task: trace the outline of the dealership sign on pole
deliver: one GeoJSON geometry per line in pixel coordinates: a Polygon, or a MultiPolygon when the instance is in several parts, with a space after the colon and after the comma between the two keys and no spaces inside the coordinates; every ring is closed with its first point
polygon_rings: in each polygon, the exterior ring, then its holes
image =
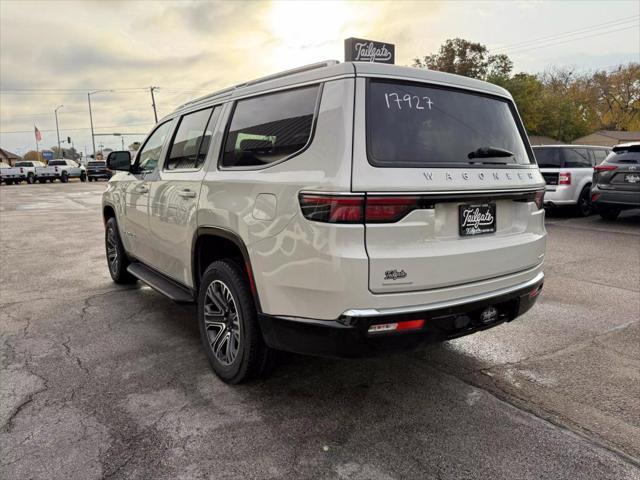
{"type": "Polygon", "coordinates": [[[357,61],[381,63],[394,64],[395,60],[395,45],[381,42],[356,38],[352,38],[345,39],[345,61],[357,61]]]}

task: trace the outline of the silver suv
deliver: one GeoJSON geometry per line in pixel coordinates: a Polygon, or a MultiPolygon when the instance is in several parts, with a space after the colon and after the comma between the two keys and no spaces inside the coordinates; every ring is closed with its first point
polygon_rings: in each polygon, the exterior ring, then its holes
{"type": "Polygon", "coordinates": [[[532,147],[538,164],[546,183],[545,207],[572,207],[576,214],[584,217],[589,216],[592,212],[591,196],[590,192],[591,188],[594,166],[601,163],[612,150],[608,147],[573,145],[544,145],[532,147]]]}
{"type": "Polygon", "coordinates": [[[125,283],[139,279],[178,302],[196,302],[203,345],[214,371],[226,382],[237,383],[262,372],[272,349],[327,356],[354,357],[394,348],[413,348],[426,342],[458,337],[512,320],[532,307],[542,287],[546,236],[542,205],[545,186],[512,99],[506,90],[487,83],[455,75],[388,65],[327,61],[242,84],[187,103],[159,122],[132,160],[128,151],[110,153],[108,168],[121,171],[112,177],[103,198],[108,266],[114,282],[125,283]]]}

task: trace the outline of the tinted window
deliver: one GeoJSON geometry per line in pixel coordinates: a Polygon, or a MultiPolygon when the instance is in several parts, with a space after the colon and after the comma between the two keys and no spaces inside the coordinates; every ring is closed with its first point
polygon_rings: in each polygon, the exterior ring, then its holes
{"type": "Polygon", "coordinates": [[[536,160],[540,168],[561,168],[562,164],[561,151],[557,148],[544,148],[534,147],[533,149],[536,160]]]}
{"type": "Polygon", "coordinates": [[[590,161],[587,149],[582,149],[567,148],[563,149],[564,157],[564,168],[588,168],[592,167],[591,161],[590,161]]]}
{"type": "Polygon", "coordinates": [[[106,162],[99,162],[101,161],[94,162],[90,162],[92,161],[88,162],[88,166],[93,167],[101,167],[106,166],[106,162]]]}
{"type": "Polygon", "coordinates": [[[199,111],[183,116],[175,135],[165,165],[166,170],[197,168],[201,166],[206,157],[212,133],[212,128],[213,118],[211,114],[213,109],[208,109],[199,111]]]}
{"type": "Polygon", "coordinates": [[[171,121],[169,121],[161,125],[153,132],[139,152],[137,163],[139,171],[144,172],[153,171],[156,167],[160,158],[163,145],[170,130],[171,121]]]}
{"type": "Polygon", "coordinates": [[[61,166],[66,165],[66,162],[63,160],[53,160],[48,162],[48,165],[53,166],[61,166]]]}
{"type": "Polygon", "coordinates": [[[592,150],[593,156],[594,154],[595,162],[596,164],[600,164],[607,156],[609,152],[609,151],[601,149],[596,149],[598,150],[592,150]]]}
{"type": "Polygon", "coordinates": [[[472,162],[498,161],[505,163],[529,164],[530,160],[514,116],[514,112],[507,101],[491,97],[456,90],[399,82],[370,81],[367,100],[367,140],[369,159],[374,166],[405,167],[422,167],[437,164],[455,164],[466,165],[472,162]],[[481,148],[489,147],[505,150],[513,153],[513,157],[469,158],[470,154],[481,148]]]}
{"type": "Polygon", "coordinates": [[[15,167],[33,167],[32,162],[16,162],[15,165],[15,167]]]}
{"type": "Polygon", "coordinates": [[[283,159],[303,149],[310,138],[319,86],[314,86],[265,95],[238,101],[235,108],[227,136],[222,161],[222,167],[264,166],[283,159]]]}

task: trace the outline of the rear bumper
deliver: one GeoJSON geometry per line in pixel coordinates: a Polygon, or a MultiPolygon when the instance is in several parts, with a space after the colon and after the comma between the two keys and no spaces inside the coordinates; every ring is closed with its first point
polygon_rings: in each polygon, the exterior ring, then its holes
{"type": "Polygon", "coordinates": [[[111,178],[112,174],[111,173],[102,171],[103,172],[98,172],[89,171],[87,174],[88,177],[97,178],[111,178]]]}
{"type": "Polygon", "coordinates": [[[318,320],[273,316],[263,314],[259,315],[261,329],[266,343],[269,347],[301,354],[346,358],[376,355],[385,351],[414,349],[426,344],[458,337],[481,331],[512,320],[529,310],[536,301],[543,286],[544,276],[541,271],[534,279],[516,286],[474,297],[458,300],[454,302],[386,310],[349,310],[338,320],[318,320]],[[421,329],[398,333],[368,333],[372,325],[405,321],[424,318],[424,325],[421,329]],[[498,318],[490,323],[483,323],[480,318],[482,312],[489,307],[495,307],[498,311],[498,318]]]}
{"type": "Polygon", "coordinates": [[[608,189],[601,189],[596,186],[591,191],[593,204],[596,208],[600,207],[613,206],[625,208],[640,208],[640,192],[608,189]]]}
{"type": "Polygon", "coordinates": [[[545,189],[544,206],[549,207],[571,205],[576,205],[578,200],[579,192],[576,193],[576,188],[572,185],[567,186],[563,185],[556,186],[548,187],[545,189]]]}

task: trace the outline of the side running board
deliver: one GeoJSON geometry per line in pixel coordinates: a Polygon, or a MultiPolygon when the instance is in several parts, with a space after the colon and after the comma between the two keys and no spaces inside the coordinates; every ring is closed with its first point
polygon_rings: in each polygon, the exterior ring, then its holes
{"type": "Polygon", "coordinates": [[[169,279],[161,274],[140,263],[132,263],[127,268],[128,272],[157,291],[163,294],[174,301],[180,303],[192,303],[195,301],[192,292],[186,288],[169,279]]]}

